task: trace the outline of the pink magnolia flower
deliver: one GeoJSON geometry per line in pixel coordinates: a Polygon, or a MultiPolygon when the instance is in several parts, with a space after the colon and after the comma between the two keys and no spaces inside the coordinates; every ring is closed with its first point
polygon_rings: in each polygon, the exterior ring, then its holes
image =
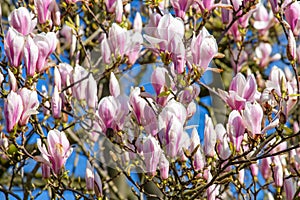
{"type": "Polygon", "coordinates": [[[60,82],[62,82],[61,75],[57,67],[55,65],[54,70],[54,86],[57,86],[59,92],[60,90],[61,92],[61,87],[62,83],[60,82]]]}
{"type": "Polygon", "coordinates": [[[286,19],[290,26],[292,31],[293,31],[294,35],[297,36],[300,34],[300,11],[299,13],[300,7],[300,2],[296,1],[290,4],[288,4],[292,1],[287,1],[284,3],[288,5],[285,9],[285,15],[286,19]]]}
{"type": "Polygon", "coordinates": [[[66,161],[71,154],[73,150],[64,132],[61,132],[55,129],[54,130],[50,130],[47,137],[47,142],[48,148],[43,144],[42,143],[41,139],[38,139],[37,142],[38,147],[44,158],[39,157],[39,160],[51,167],[51,168],[56,175],[59,175],[66,161]]]}
{"type": "MultiPolygon", "coordinates": [[[[271,71],[269,76],[269,80],[266,81],[266,87],[263,92],[261,96],[261,101],[264,102],[268,102],[270,105],[275,106],[277,105],[277,102],[273,95],[274,91],[279,97],[283,96],[282,92],[283,90],[281,89],[284,89],[286,95],[296,94],[297,92],[297,86],[295,77],[291,75],[288,74],[292,74],[287,69],[285,74],[280,68],[274,66],[271,71]]],[[[283,113],[287,115],[289,111],[293,108],[297,101],[297,97],[295,96],[290,96],[288,99],[282,98],[282,104],[284,107],[283,113]]]]}
{"type": "MultiPolygon", "coordinates": [[[[61,81],[62,86],[65,87],[69,86],[71,84],[71,80],[73,69],[74,68],[70,65],[66,63],[60,63],[58,68],[60,73],[61,81]]],[[[72,89],[70,88],[66,91],[70,94],[72,89]]]]}
{"type": "Polygon", "coordinates": [[[143,153],[145,160],[144,160],[146,167],[146,169],[149,174],[150,175],[154,176],[156,174],[156,170],[159,162],[160,156],[162,152],[157,140],[152,136],[149,136],[146,140],[143,145],[143,153]]]}
{"type": "MultiPolygon", "coordinates": [[[[289,30],[288,39],[287,54],[288,59],[291,61],[296,61],[297,56],[296,49],[296,41],[294,36],[291,30],[289,30]]],[[[300,8],[300,3],[299,5],[299,10],[300,8]]],[[[300,22],[300,19],[299,20],[300,22]]]]}
{"type": "Polygon", "coordinates": [[[263,177],[266,181],[272,177],[271,165],[272,161],[270,157],[266,157],[268,158],[263,158],[261,161],[260,166],[260,170],[262,174],[263,177]]]}
{"type": "Polygon", "coordinates": [[[227,135],[227,133],[225,127],[221,124],[217,124],[215,127],[215,131],[217,139],[216,138],[217,148],[217,152],[221,159],[225,160],[229,158],[231,154],[231,151],[229,145],[229,139],[227,135]]]}
{"type": "Polygon", "coordinates": [[[6,127],[8,132],[12,131],[17,123],[18,123],[21,117],[23,110],[23,104],[21,96],[13,91],[12,91],[8,94],[7,99],[4,104],[4,112],[6,123],[6,127]]]}
{"type": "Polygon", "coordinates": [[[104,133],[105,133],[108,128],[114,129],[112,130],[117,131],[121,130],[125,122],[125,118],[127,115],[129,111],[128,106],[128,99],[122,96],[118,96],[117,98],[112,96],[108,96],[103,98],[102,98],[98,106],[99,121],[101,128],[104,133]]]}
{"type": "Polygon", "coordinates": [[[196,129],[194,128],[192,132],[192,134],[190,140],[190,146],[189,148],[190,152],[193,152],[197,147],[199,145],[198,149],[195,154],[194,156],[193,165],[196,171],[201,170],[204,168],[205,164],[205,159],[203,153],[202,155],[200,140],[199,135],[196,129]]]}
{"type": "MultiPolygon", "coordinates": [[[[174,158],[179,154],[180,148],[181,135],[183,134],[183,126],[181,122],[177,117],[173,116],[171,116],[171,118],[167,121],[165,123],[165,128],[163,132],[165,140],[164,141],[166,145],[166,153],[169,157],[174,158]]],[[[161,120],[165,120],[167,119],[163,119],[161,120]]]]}
{"type": "Polygon", "coordinates": [[[279,7],[278,0],[270,0],[271,7],[274,14],[275,14],[279,11],[279,7]]]}
{"type": "Polygon", "coordinates": [[[62,100],[59,94],[59,92],[57,86],[54,86],[54,89],[52,97],[51,102],[52,113],[53,117],[57,119],[61,117],[62,104],[62,100]]]}
{"type": "Polygon", "coordinates": [[[27,124],[31,115],[38,114],[38,112],[37,110],[39,106],[38,96],[36,91],[32,91],[26,88],[23,88],[17,92],[21,96],[23,105],[23,111],[20,119],[19,122],[20,125],[23,126],[27,124]]]}
{"type": "Polygon", "coordinates": [[[115,12],[116,2],[116,0],[105,0],[104,2],[108,11],[108,12],[113,13],[111,12],[115,12]]]}
{"type": "Polygon", "coordinates": [[[242,113],[244,123],[249,133],[252,138],[255,138],[255,135],[260,134],[262,133],[261,128],[262,121],[264,116],[262,107],[256,102],[255,101],[252,105],[250,102],[246,102],[245,109],[242,113]]]}
{"type": "Polygon", "coordinates": [[[244,136],[245,130],[245,128],[243,120],[239,112],[235,110],[233,110],[230,114],[228,119],[227,130],[230,140],[237,152],[241,151],[240,150],[240,147],[244,136]]]}
{"type": "Polygon", "coordinates": [[[122,22],[123,10],[123,4],[122,0],[116,0],[116,4],[115,7],[116,5],[115,11],[116,15],[116,19],[115,19],[117,23],[121,23],[122,22]]]}
{"type": "Polygon", "coordinates": [[[11,71],[9,68],[7,69],[8,73],[9,80],[10,90],[16,92],[18,88],[17,81],[15,76],[11,71]]]}
{"type": "Polygon", "coordinates": [[[279,156],[274,156],[273,159],[274,165],[275,163],[274,172],[274,178],[275,186],[277,187],[281,187],[283,186],[283,182],[284,174],[282,164],[280,160],[279,156]]]}
{"type": "Polygon", "coordinates": [[[167,179],[169,175],[169,161],[168,161],[163,153],[162,152],[160,156],[159,163],[160,175],[163,180],[167,179]]]}
{"type": "Polygon", "coordinates": [[[110,64],[111,60],[111,53],[112,53],[110,49],[109,43],[107,38],[106,35],[104,35],[102,40],[100,44],[101,53],[102,57],[102,62],[105,64],[110,64]]]}
{"type": "Polygon", "coordinates": [[[60,12],[57,4],[55,0],[34,0],[34,4],[37,10],[37,14],[39,23],[43,24],[49,21],[49,22],[52,27],[52,23],[57,26],[60,25],[60,12]]]}
{"type": "MultiPolygon", "coordinates": [[[[128,60],[128,64],[132,65],[133,64],[134,64],[138,57],[138,55],[141,49],[141,45],[143,41],[143,40],[142,36],[140,32],[135,32],[131,30],[127,30],[121,27],[115,23],[113,23],[111,28],[109,31],[108,41],[111,53],[113,53],[115,58],[115,59],[122,58],[127,55],[128,60]]],[[[104,52],[107,51],[106,46],[107,46],[105,36],[104,39],[102,43],[101,42],[102,58],[104,62],[104,63],[109,64],[111,55],[110,56],[109,52],[104,52]]]]}
{"type": "Polygon", "coordinates": [[[293,198],[296,192],[296,185],[293,179],[294,178],[288,178],[290,179],[285,179],[284,182],[284,190],[286,194],[286,200],[293,200],[293,198]]]}
{"type": "Polygon", "coordinates": [[[32,20],[33,16],[29,12],[27,8],[23,7],[19,7],[18,9],[13,10],[9,17],[9,22],[12,27],[20,33],[24,35],[24,36],[27,35],[32,32],[35,27],[37,22],[35,18],[35,20],[32,20]]]}
{"type": "Polygon", "coordinates": [[[44,23],[48,20],[49,20],[51,16],[50,9],[51,8],[49,8],[52,2],[52,0],[36,0],[34,1],[35,5],[36,9],[37,7],[38,17],[39,23],[43,24],[44,23]]]}
{"type": "Polygon", "coordinates": [[[47,34],[43,33],[36,35],[33,39],[35,43],[38,48],[39,52],[38,57],[37,64],[36,68],[37,72],[43,72],[47,63],[47,58],[54,52],[56,48],[57,42],[56,34],[53,32],[48,32],[47,34]]]}
{"type": "Polygon", "coordinates": [[[77,83],[72,88],[72,93],[75,98],[79,101],[86,99],[86,95],[87,85],[88,81],[86,77],[88,76],[89,72],[81,66],[80,65],[76,65],[73,71],[73,73],[71,77],[71,83],[77,83]]]}
{"type": "Polygon", "coordinates": [[[259,66],[263,68],[268,66],[270,62],[272,62],[280,59],[281,57],[282,56],[278,53],[277,53],[271,57],[272,49],[272,48],[271,44],[263,42],[261,42],[258,47],[255,48],[255,54],[258,61],[259,66]]]}
{"type": "Polygon", "coordinates": [[[145,28],[145,32],[148,34],[143,36],[150,44],[150,48],[159,53],[162,52],[166,52],[170,54],[173,59],[180,58],[182,62],[177,63],[175,67],[180,69],[177,71],[182,71],[182,67],[176,66],[179,64],[184,64],[185,56],[185,50],[184,45],[182,40],[184,35],[184,26],[183,21],[173,17],[171,14],[166,14],[160,18],[156,17],[150,18],[149,24],[145,28]],[[150,22],[153,18],[154,22],[150,22]]]}
{"type": "Polygon", "coordinates": [[[263,3],[260,3],[257,7],[256,11],[254,12],[253,16],[255,20],[253,24],[254,28],[258,30],[259,30],[260,34],[262,35],[266,34],[266,33],[268,30],[272,25],[274,21],[274,16],[272,11],[268,12],[266,8],[263,3]]]}
{"type": "Polygon", "coordinates": [[[24,36],[19,33],[14,29],[10,27],[7,33],[6,34],[4,42],[4,47],[7,58],[8,57],[10,64],[14,67],[19,67],[20,64],[23,57],[24,46],[25,42],[24,40],[24,36]]]}
{"type": "Polygon", "coordinates": [[[39,55],[39,49],[38,47],[30,36],[28,36],[25,44],[24,53],[24,61],[26,69],[26,74],[29,76],[33,77],[36,71],[37,63],[39,55]]]}
{"type": "Polygon", "coordinates": [[[115,76],[113,72],[111,72],[110,77],[109,87],[110,93],[112,96],[116,97],[120,95],[120,86],[118,81],[115,76]]]}
{"type": "Polygon", "coordinates": [[[87,161],[87,164],[85,177],[86,183],[86,187],[88,191],[94,191],[97,197],[101,197],[103,195],[102,192],[102,182],[100,178],[100,177],[97,172],[95,174],[94,170],[91,165],[89,161],[87,161]]]}
{"type": "MultiPolygon", "coordinates": [[[[148,115],[149,113],[144,113],[144,112],[146,109],[146,107],[150,107],[149,106],[146,100],[141,97],[140,96],[140,88],[136,87],[137,88],[133,88],[135,89],[131,91],[129,99],[129,103],[132,109],[133,113],[134,114],[138,124],[147,125],[146,118],[146,114],[148,115]]],[[[149,109],[147,109],[147,111],[151,112],[151,108],[149,109]]],[[[153,114],[150,115],[153,116],[153,114]]]]}
{"type": "Polygon", "coordinates": [[[142,32],[143,25],[142,18],[139,12],[136,12],[136,13],[133,23],[133,29],[138,32],[142,32]]]}
{"type": "Polygon", "coordinates": [[[86,101],[89,108],[95,109],[98,102],[97,89],[97,83],[92,74],[90,74],[88,80],[87,78],[87,83],[86,87],[87,87],[85,92],[86,94],[86,101]]]}
{"type": "Polygon", "coordinates": [[[126,51],[127,39],[127,30],[122,28],[118,24],[114,23],[113,22],[112,26],[109,31],[109,37],[108,37],[110,48],[115,57],[117,58],[118,56],[123,57],[126,51]]]}
{"type": "Polygon", "coordinates": [[[186,12],[192,4],[193,4],[194,0],[171,0],[170,2],[173,8],[174,8],[175,14],[176,16],[181,18],[183,19],[185,18],[185,14],[186,12]]]}
{"type": "Polygon", "coordinates": [[[245,103],[246,101],[250,102],[254,102],[256,93],[257,93],[257,84],[254,75],[249,75],[246,81],[245,77],[240,73],[238,73],[233,79],[231,83],[229,88],[229,92],[224,92],[226,91],[219,90],[219,93],[221,97],[231,108],[236,110],[240,110],[244,109],[245,103]]]}
{"type": "Polygon", "coordinates": [[[212,35],[211,36],[205,27],[204,26],[197,37],[194,36],[191,42],[191,45],[192,59],[189,61],[197,66],[197,67],[202,68],[203,72],[206,71],[206,70],[214,56],[218,53],[218,48],[217,43],[215,39],[212,35]]]}
{"type": "Polygon", "coordinates": [[[186,104],[187,104],[191,102],[197,97],[198,97],[198,96],[200,92],[200,87],[196,84],[192,84],[194,85],[191,85],[185,88],[178,94],[178,98],[181,103],[186,104]]]}
{"type": "Polygon", "coordinates": [[[160,94],[168,91],[169,87],[171,87],[173,83],[170,81],[172,80],[166,69],[161,67],[157,67],[152,73],[151,78],[151,83],[154,88],[156,95],[157,95],[156,100],[157,103],[163,106],[165,106],[167,102],[168,98],[169,95],[160,96],[160,94]],[[170,82],[172,83],[169,83],[170,82]]]}
{"type": "Polygon", "coordinates": [[[216,134],[211,118],[207,115],[205,115],[205,120],[204,137],[204,144],[203,148],[204,152],[205,155],[210,157],[214,157],[215,153],[216,138],[216,134]]]}

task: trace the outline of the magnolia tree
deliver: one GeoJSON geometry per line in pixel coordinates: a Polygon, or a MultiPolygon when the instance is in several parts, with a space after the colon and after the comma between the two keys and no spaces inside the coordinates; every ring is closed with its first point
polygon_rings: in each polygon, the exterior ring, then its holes
{"type": "Polygon", "coordinates": [[[279,1],[237,0],[148,0],[144,1],[110,0],[38,0],[16,1],[2,0],[0,21],[1,53],[0,60],[1,108],[0,169],[0,183],[1,199],[153,199],[293,199],[299,197],[300,173],[299,83],[297,66],[300,62],[300,48],[296,45],[300,34],[300,3],[292,0],[279,1]]]}

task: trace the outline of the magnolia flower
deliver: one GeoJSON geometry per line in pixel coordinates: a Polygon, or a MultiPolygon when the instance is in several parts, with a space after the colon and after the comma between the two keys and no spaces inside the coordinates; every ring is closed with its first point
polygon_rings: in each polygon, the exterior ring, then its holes
{"type": "Polygon", "coordinates": [[[11,71],[9,68],[7,69],[8,73],[9,80],[10,90],[16,92],[18,88],[17,81],[15,76],[11,71]]]}
{"type": "Polygon", "coordinates": [[[7,58],[8,57],[10,64],[14,67],[19,67],[20,64],[23,57],[23,51],[25,42],[24,40],[24,36],[19,33],[14,29],[10,27],[7,33],[6,34],[4,42],[4,47],[7,58]]]}
{"type": "Polygon", "coordinates": [[[59,94],[59,92],[57,86],[54,86],[53,94],[51,100],[51,102],[52,114],[54,118],[59,119],[61,116],[62,104],[62,100],[59,94]]]}
{"type": "Polygon", "coordinates": [[[112,96],[116,97],[120,95],[120,86],[118,81],[115,76],[113,72],[111,72],[110,77],[109,87],[110,93],[112,96]]]}
{"type": "Polygon", "coordinates": [[[263,110],[261,106],[256,102],[255,101],[252,105],[250,102],[246,102],[245,109],[242,113],[244,123],[251,137],[254,138],[256,134],[261,134],[261,125],[263,118],[263,110]]]}
{"type": "Polygon", "coordinates": [[[194,152],[198,145],[199,146],[195,154],[194,155],[193,165],[196,171],[201,170],[204,168],[205,164],[205,160],[204,156],[201,151],[201,147],[199,135],[196,129],[194,128],[192,132],[192,134],[190,140],[190,144],[189,148],[190,152],[194,152]]]}
{"type": "Polygon", "coordinates": [[[149,174],[149,175],[153,176],[156,174],[156,170],[159,162],[160,156],[162,152],[158,142],[153,136],[149,136],[146,140],[143,145],[143,153],[145,160],[144,160],[146,167],[146,169],[149,174]]]}
{"type": "Polygon", "coordinates": [[[198,67],[202,68],[203,71],[207,71],[206,70],[214,56],[218,53],[218,48],[217,43],[215,39],[212,35],[211,36],[205,27],[203,27],[201,31],[199,33],[197,37],[193,36],[193,38],[191,42],[191,46],[192,58],[190,62],[192,63],[198,67]]]}
{"type": "Polygon", "coordinates": [[[272,49],[272,48],[271,44],[267,43],[261,42],[258,47],[255,48],[255,53],[256,57],[258,60],[258,65],[263,68],[268,66],[270,62],[272,62],[280,59],[281,57],[282,56],[278,53],[277,53],[271,57],[272,49]]]}
{"type": "Polygon", "coordinates": [[[107,97],[102,98],[98,106],[99,122],[102,130],[105,134],[108,128],[110,128],[116,131],[117,131],[121,130],[125,122],[125,118],[127,115],[129,110],[128,107],[128,101],[125,97],[121,96],[115,97],[111,96],[107,96],[107,97]]]}
{"type": "Polygon", "coordinates": [[[216,135],[216,134],[211,118],[207,115],[205,115],[205,120],[204,137],[204,144],[203,149],[206,156],[213,157],[215,154],[216,135]]]}
{"type": "Polygon", "coordinates": [[[288,178],[290,179],[285,179],[284,182],[284,190],[286,194],[286,200],[293,200],[293,198],[296,192],[296,185],[293,179],[294,178],[288,178]]]}
{"type": "Polygon", "coordinates": [[[13,10],[9,16],[9,22],[12,27],[20,33],[24,35],[24,36],[27,35],[32,32],[35,27],[37,22],[35,18],[35,20],[32,20],[33,17],[31,13],[29,13],[28,9],[24,7],[20,7],[17,9],[13,10]]]}
{"type": "Polygon", "coordinates": [[[236,110],[240,110],[244,109],[245,103],[246,101],[250,102],[254,102],[256,93],[257,93],[257,84],[254,75],[249,75],[246,81],[245,77],[240,73],[238,73],[233,79],[230,85],[228,93],[219,89],[219,93],[221,97],[231,108],[236,110]]]}
{"type": "Polygon", "coordinates": [[[275,186],[278,187],[282,187],[283,185],[283,180],[284,176],[282,164],[280,160],[279,156],[274,156],[273,159],[274,165],[275,163],[274,172],[274,178],[275,186]]]}
{"type": "MultiPolygon", "coordinates": [[[[289,30],[288,39],[287,54],[288,59],[291,61],[296,61],[297,56],[296,49],[296,44],[297,46],[295,38],[291,30],[289,30]]],[[[300,15],[299,17],[299,24],[300,22],[300,15]]],[[[299,8],[300,10],[300,6],[299,4],[299,8]]]]}
{"type": "Polygon", "coordinates": [[[161,67],[157,67],[152,73],[151,78],[151,83],[154,88],[156,95],[157,95],[156,100],[157,103],[163,106],[165,106],[167,102],[168,98],[169,95],[165,94],[167,95],[160,96],[161,93],[167,92],[170,87],[175,83],[171,82],[172,80],[166,69],[161,67]]]}
{"type": "Polygon", "coordinates": [[[228,119],[227,129],[230,140],[237,152],[239,152],[244,135],[245,129],[244,123],[242,118],[238,111],[235,110],[231,112],[228,119]]]}
{"type": "Polygon", "coordinates": [[[300,11],[299,13],[300,7],[300,2],[296,1],[292,3],[290,2],[292,1],[286,1],[285,3],[289,5],[285,8],[285,16],[288,23],[289,24],[292,31],[295,36],[298,36],[300,33],[300,11]]]}
{"type": "Polygon", "coordinates": [[[262,35],[266,34],[266,33],[272,25],[273,24],[274,16],[272,11],[271,11],[268,13],[266,8],[263,3],[260,3],[257,7],[256,11],[254,12],[253,16],[255,20],[253,24],[254,28],[258,30],[259,30],[260,34],[262,35]]]}
{"type": "Polygon", "coordinates": [[[41,72],[45,70],[45,67],[47,63],[47,58],[54,52],[56,48],[57,42],[56,34],[53,32],[48,32],[47,34],[43,33],[37,35],[33,38],[34,42],[38,48],[39,53],[38,54],[37,66],[36,67],[37,72],[41,72]]]}
{"type": "Polygon", "coordinates": [[[92,74],[90,74],[88,80],[87,78],[87,83],[86,88],[87,86],[85,93],[86,91],[86,98],[87,104],[89,108],[95,109],[98,101],[97,92],[97,83],[92,74]]]}
{"type": "Polygon", "coordinates": [[[87,164],[85,177],[86,183],[86,187],[88,191],[94,191],[97,197],[101,197],[103,195],[102,192],[102,182],[98,174],[99,173],[95,173],[89,161],[87,161],[87,164]]]}
{"type": "Polygon", "coordinates": [[[111,60],[111,52],[108,40],[106,36],[107,35],[104,35],[102,40],[100,44],[101,53],[102,57],[102,62],[105,64],[110,64],[111,60]]]}
{"type": "Polygon", "coordinates": [[[155,17],[150,18],[150,20],[149,24],[145,27],[145,32],[148,34],[143,37],[151,44],[150,48],[157,52],[166,52],[172,54],[173,58],[173,59],[179,56],[184,57],[185,55],[185,50],[182,39],[183,39],[184,33],[184,26],[183,21],[173,17],[171,14],[166,14],[162,17],[160,18],[153,16],[155,17]],[[151,23],[151,19],[155,21],[151,23]],[[159,21],[158,23],[156,22],[159,21]]]}
{"type": "Polygon", "coordinates": [[[168,178],[169,168],[169,161],[168,161],[163,153],[162,152],[160,156],[159,163],[160,175],[163,180],[167,179],[168,178]]]}
{"type": "Polygon", "coordinates": [[[12,131],[15,126],[19,121],[22,115],[23,111],[23,104],[21,96],[13,91],[12,91],[8,94],[7,99],[4,104],[4,112],[6,123],[6,127],[8,132],[12,131]]]}
{"type": "Polygon", "coordinates": [[[174,8],[175,14],[176,16],[181,18],[183,19],[185,18],[185,14],[186,12],[193,3],[195,1],[191,0],[171,0],[170,2],[173,8],[174,8]]]}
{"type": "Polygon", "coordinates": [[[215,131],[217,139],[216,138],[217,148],[216,147],[218,154],[219,155],[221,159],[225,160],[229,158],[231,154],[231,150],[230,150],[228,138],[227,133],[225,127],[221,124],[217,124],[215,127],[215,131]]]}
{"type": "Polygon", "coordinates": [[[72,93],[75,98],[79,101],[86,99],[86,95],[87,85],[88,82],[87,77],[89,73],[88,71],[81,66],[80,65],[76,65],[73,71],[73,73],[71,77],[71,83],[74,83],[79,82],[73,86],[72,89],[72,93]]]}
{"type": "Polygon", "coordinates": [[[26,88],[23,88],[17,92],[21,96],[23,105],[23,111],[20,119],[19,122],[20,125],[23,126],[27,124],[31,115],[38,114],[38,112],[37,110],[39,106],[38,96],[36,91],[32,91],[26,88]]]}
{"type": "Polygon", "coordinates": [[[34,4],[37,10],[37,14],[39,23],[43,24],[49,21],[51,27],[52,23],[57,26],[60,24],[60,14],[58,6],[55,0],[34,0],[34,4]]]}
{"type": "Polygon", "coordinates": [[[133,23],[133,29],[138,32],[142,32],[143,25],[142,18],[139,12],[136,12],[136,13],[133,23]]]}
{"type": "Polygon", "coordinates": [[[48,148],[43,144],[42,143],[41,139],[37,139],[37,144],[39,149],[42,154],[42,157],[38,157],[38,160],[51,167],[51,168],[56,175],[59,175],[66,161],[71,154],[73,150],[69,143],[69,142],[64,132],[61,132],[55,129],[54,130],[50,130],[47,137],[47,142],[48,148]]]}
{"type": "Polygon", "coordinates": [[[29,76],[33,77],[36,71],[37,63],[39,56],[39,49],[38,47],[30,36],[28,36],[25,44],[24,51],[24,61],[26,69],[26,74],[29,76]]]}

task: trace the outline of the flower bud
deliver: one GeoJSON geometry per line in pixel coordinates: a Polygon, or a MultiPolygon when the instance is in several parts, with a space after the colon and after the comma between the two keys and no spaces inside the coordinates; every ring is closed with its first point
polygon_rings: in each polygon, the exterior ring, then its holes
{"type": "Polygon", "coordinates": [[[23,35],[22,35],[12,28],[10,27],[5,37],[4,43],[4,47],[7,58],[8,57],[10,64],[14,67],[18,67],[20,66],[23,55],[24,45],[25,43],[23,35]]]}
{"type": "Polygon", "coordinates": [[[119,83],[115,76],[113,72],[111,72],[110,77],[109,87],[110,93],[112,96],[116,97],[120,95],[120,88],[119,83]]]}
{"type": "Polygon", "coordinates": [[[24,36],[27,35],[32,32],[36,24],[37,23],[32,20],[32,17],[27,8],[23,7],[19,7],[18,9],[13,10],[9,17],[9,22],[12,27],[20,33],[24,35],[24,36]]]}
{"type": "Polygon", "coordinates": [[[10,88],[12,91],[16,92],[18,88],[17,81],[14,75],[10,70],[11,69],[6,70],[8,71],[9,80],[10,88]]]}
{"type": "Polygon", "coordinates": [[[23,111],[20,119],[19,122],[20,125],[23,126],[27,124],[31,115],[38,114],[38,112],[37,110],[39,106],[38,96],[36,91],[32,91],[26,88],[23,88],[17,92],[21,96],[23,104],[23,111]]]}
{"type": "Polygon", "coordinates": [[[35,73],[36,69],[37,62],[39,55],[39,51],[38,46],[34,43],[33,39],[29,36],[28,35],[24,50],[24,61],[26,69],[26,74],[29,76],[33,77],[35,73]]]}
{"type": "Polygon", "coordinates": [[[205,115],[205,120],[204,137],[204,147],[203,149],[206,156],[213,157],[215,154],[216,135],[216,134],[211,118],[207,115],[205,115]]]}
{"type": "Polygon", "coordinates": [[[241,116],[238,111],[235,110],[230,113],[227,126],[227,129],[230,140],[237,152],[241,151],[240,150],[241,143],[243,139],[245,130],[245,127],[241,116]]]}
{"type": "Polygon", "coordinates": [[[14,127],[19,121],[21,117],[23,110],[23,105],[21,96],[16,93],[13,91],[12,91],[8,94],[7,99],[4,104],[4,111],[6,123],[6,127],[8,132],[12,131],[14,127]]]}
{"type": "Polygon", "coordinates": [[[133,29],[138,32],[142,32],[143,25],[142,18],[139,12],[136,12],[136,13],[133,23],[133,29]]]}
{"type": "Polygon", "coordinates": [[[169,161],[168,161],[163,153],[161,153],[159,161],[160,175],[163,180],[167,179],[168,178],[169,168],[169,161]]]}
{"type": "Polygon", "coordinates": [[[88,79],[87,82],[86,99],[88,107],[93,108],[91,109],[95,109],[98,101],[97,92],[97,83],[94,78],[92,74],[90,74],[88,79]]]}
{"type": "Polygon", "coordinates": [[[59,93],[57,86],[54,86],[53,97],[52,95],[51,103],[52,113],[53,117],[57,119],[61,117],[62,101],[60,96],[59,93]]]}
{"type": "MultiPolygon", "coordinates": [[[[294,35],[291,30],[289,30],[288,39],[287,54],[288,59],[291,61],[296,61],[297,56],[296,49],[296,41],[294,35]]],[[[300,10],[300,5],[299,8],[300,10]]]]}

